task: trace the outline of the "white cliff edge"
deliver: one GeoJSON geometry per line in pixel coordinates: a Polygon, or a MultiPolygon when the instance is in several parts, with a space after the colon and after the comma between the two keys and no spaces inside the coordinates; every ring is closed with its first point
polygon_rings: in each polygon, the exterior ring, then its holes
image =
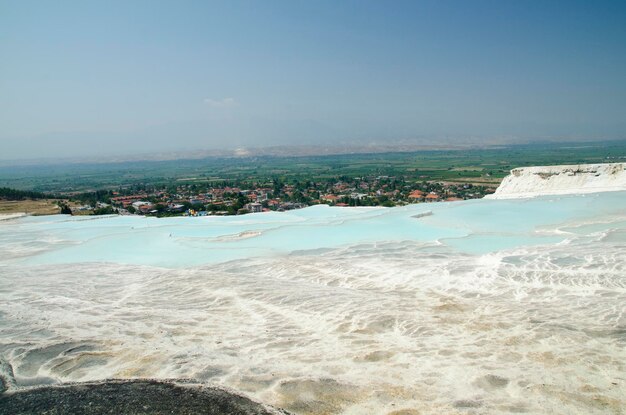
{"type": "Polygon", "coordinates": [[[626,190],[626,163],[611,163],[609,164],[591,164],[525,167],[513,169],[508,176],[504,178],[494,194],[485,196],[485,198],[494,199],[526,198],[544,195],[578,194],[626,190]]]}
{"type": "Polygon", "coordinates": [[[0,214],[0,221],[14,219],[26,216],[28,215],[24,212],[19,212],[21,213],[2,214],[0,214]]]}

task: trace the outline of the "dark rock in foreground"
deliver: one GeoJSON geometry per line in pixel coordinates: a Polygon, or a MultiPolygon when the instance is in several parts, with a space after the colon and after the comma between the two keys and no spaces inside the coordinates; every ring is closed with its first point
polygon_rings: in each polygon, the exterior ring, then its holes
{"type": "Polygon", "coordinates": [[[247,398],[225,390],[196,384],[150,380],[112,380],[100,382],[80,383],[11,390],[0,395],[0,414],[156,414],[265,415],[289,414],[287,412],[257,403],[247,398]]]}

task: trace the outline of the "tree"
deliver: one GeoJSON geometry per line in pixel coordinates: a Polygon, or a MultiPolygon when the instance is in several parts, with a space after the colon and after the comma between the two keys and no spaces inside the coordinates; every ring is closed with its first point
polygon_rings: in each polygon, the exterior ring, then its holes
{"type": "Polygon", "coordinates": [[[28,191],[23,191],[4,187],[0,187],[0,199],[13,200],[22,200],[26,198],[33,199],[37,199],[52,198],[53,196],[38,192],[28,191]]]}
{"type": "Polygon", "coordinates": [[[117,212],[117,210],[110,206],[105,206],[107,207],[98,208],[93,211],[93,215],[103,215],[116,214],[117,212]]]}
{"type": "Polygon", "coordinates": [[[71,215],[72,213],[71,209],[66,203],[60,202],[59,201],[58,205],[61,209],[60,213],[63,214],[67,214],[71,215]]]}

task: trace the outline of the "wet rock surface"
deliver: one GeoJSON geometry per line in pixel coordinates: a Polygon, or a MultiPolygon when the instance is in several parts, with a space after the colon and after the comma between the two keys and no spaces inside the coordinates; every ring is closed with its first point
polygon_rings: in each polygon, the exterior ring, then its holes
{"type": "Polygon", "coordinates": [[[150,380],[112,380],[100,382],[71,384],[22,389],[12,389],[0,395],[0,414],[134,414],[159,414],[262,415],[279,414],[288,415],[288,412],[272,408],[226,390],[196,384],[150,380]]]}

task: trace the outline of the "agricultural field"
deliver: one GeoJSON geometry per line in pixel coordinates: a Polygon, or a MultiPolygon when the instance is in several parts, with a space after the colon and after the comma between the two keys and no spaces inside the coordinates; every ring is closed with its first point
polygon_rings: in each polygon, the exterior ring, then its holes
{"type": "Polygon", "coordinates": [[[286,183],[301,181],[322,181],[350,177],[375,177],[379,176],[400,177],[409,182],[435,181],[451,183],[468,183],[494,187],[512,168],[533,165],[551,165],[626,161],[626,140],[589,143],[549,143],[457,150],[419,151],[413,152],[290,157],[286,156],[230,157],[157,161],[141,161],[117,163],[105,163],[23,166],[0,167],[0,186],[23,190],[68,194],[102,190],[112,190],[140,185],[208,184],[222,182],[270,182],[276,179],[286,183]]]}
{"type": "Polygon", "coordinates": [[[34,215],[48,215],[60,213],[60,207],[56,204],[56,200],[47,199],[35,200],[26,199],[28,200],[0,200],[0,215],[16,213],[24,213],[34,215]]]}

